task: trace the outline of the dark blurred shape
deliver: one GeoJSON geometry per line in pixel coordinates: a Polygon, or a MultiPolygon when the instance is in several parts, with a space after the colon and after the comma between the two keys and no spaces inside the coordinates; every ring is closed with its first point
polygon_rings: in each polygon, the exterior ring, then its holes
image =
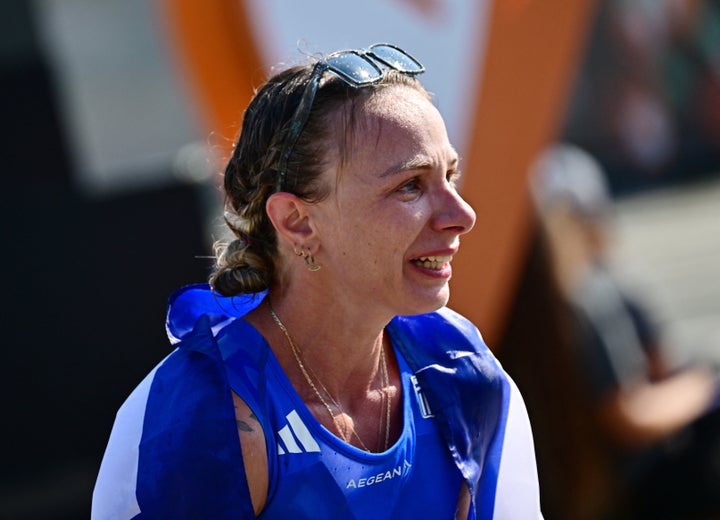
{"type": "Polygon", "coordinates": [[[579,73],[562,140],[572,142],[587,150],[601,162],[606,171],[613,194],[622,194],[716,175],[720,169],[720,5],[714,0],[661,0],[657,2],[630,2],[622,0],[601,0],[585,58],[579,73]]]}
{"type": "Polygon", "coordinates": [[[61,125],[55,93],[49,68],[38,41],[38,36],[32,10],[32,2],[21,0],[7,0],[0,4],[0,105],[4,120],[0,134],[2,138],[2,165],[4,185],[27,184],[42,181],[49,181],[69,183],[71,168],[67,146],[61,125]]]}
{"type": "Polygon", "coordinates": [[[46,182],[39,186],[6,192],[0,215],[4,223],[12,223],[5,234],[6,251],[1,264],[6,277],[3,317],[5,360],[2,366],[3,396],[12,427],[6,430],[5,439],[13,449],[6,454],[3,465],[0,517],[15,518],[79,518],[87,516],[91,490],[115,412],[127,394],[158,361],[171,351],[163,328],[166,297],[180,284],[206,278],[208,263],[195,257],[204,251],[196,193],[190,186],[87,202],[62,184],[46,182]]]}
{"type": "Polygon", "coordinates": [[[526,262],[520,279],[504,334],[497,350],[500,361],[516,382],[526,403],[533,431],[538,469],[543,515],[549,520],[611,520],[612,505],[618,492],[607,457],[608,448],[603,438],[597,434],[597,423],[588,413],[590,397],[577,367],[577,352],[565,302],[551,277],[551,260],[539,226],[534,228],[526,262]]]}
{"type": "Polygon", "coordinates": [[[73,519],[89,517],[91,491],[116,410],[129,392],[156,363],[171,351],[163,328],[166,296],[180,284],[202,280],[208,275],[209,263],[197,257],[206,254],[200,196],[197,185],[184,184],[90,200],[73,188],[73,169],[54,93],[54,84],[34,32],[32,2],[13,0],[0,4],[0,81],[3,122],[1,163],[4,178],[0,208],[4,248],[0,267],[5,276],[1,317],[3,360],[0,376],[6,447],[0,477],[0,519],[73,519]]]}

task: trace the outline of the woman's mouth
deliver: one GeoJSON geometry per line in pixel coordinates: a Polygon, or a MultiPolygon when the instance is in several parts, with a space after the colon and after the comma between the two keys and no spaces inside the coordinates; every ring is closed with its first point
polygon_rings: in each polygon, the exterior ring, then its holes
{"type": "Polygon", "coordinates": [[[451,256],[423,256],[411,261],[416,265],[428,269],[438,270],[442,268],[445,264],[450,262],[453,257],[451,256]]]}

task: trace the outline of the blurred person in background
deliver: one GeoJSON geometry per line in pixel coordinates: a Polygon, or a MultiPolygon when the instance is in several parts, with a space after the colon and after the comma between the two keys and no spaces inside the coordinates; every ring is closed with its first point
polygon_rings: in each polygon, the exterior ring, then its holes
{"type": "Polygon", "coordinates": [[[550,273],[560,299],[566,303],[576,364],[589,399],[589,415],[608,448],[624,493],[614,517],[685,519],[720,513],[720,423],[718,409],[718,375],[713,369],[701,366],[680,368],[669,365],[664,355],[661,335],[642,300],[620,283],[610,264],[612,225],[612,206],[603,172],[596,160],[580,148],[567,144],[557,144],[543,152],[531,170],[531,188],[539,219],[541,236],[548,255],[550,273]]]}

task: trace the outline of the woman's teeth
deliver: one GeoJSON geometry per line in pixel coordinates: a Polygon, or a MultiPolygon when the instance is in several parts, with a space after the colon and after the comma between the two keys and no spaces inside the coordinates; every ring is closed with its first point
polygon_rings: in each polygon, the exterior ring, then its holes
{"type": "Polygon", "coordinates": [[[420,257],[412,262],[419,266],[430,269],[439,269],[445,264],[452,260],[452,256],[430,256],[426,257],[420,257]]]}

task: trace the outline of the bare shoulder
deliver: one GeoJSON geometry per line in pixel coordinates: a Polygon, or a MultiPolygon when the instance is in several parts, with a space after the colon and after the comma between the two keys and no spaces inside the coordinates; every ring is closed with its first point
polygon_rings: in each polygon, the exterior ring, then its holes
{"type": "Polygon", "coordinates": [[[262,511],[267,497],[268,483],[268,465],[265,439],[263,430],[254,413],[242,399],[233,392],[233,399],[238,432],[244,464],[252,501],[256,514],[262,511]]]}

